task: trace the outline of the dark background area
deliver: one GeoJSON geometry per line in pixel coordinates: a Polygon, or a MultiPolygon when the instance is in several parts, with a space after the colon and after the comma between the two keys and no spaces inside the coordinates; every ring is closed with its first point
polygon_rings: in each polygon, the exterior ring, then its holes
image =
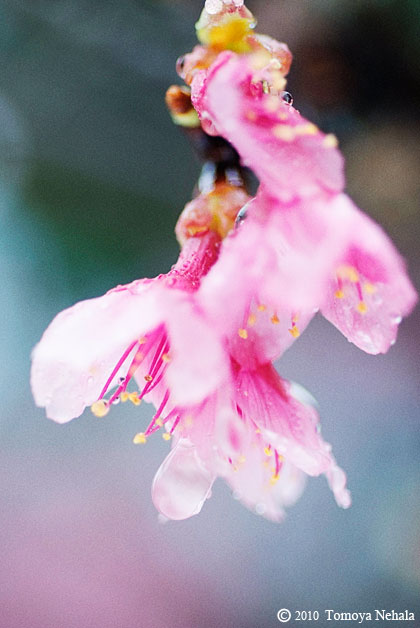
{"type": "MultiPolygon", "coordinates": [[[[194,24],[203,5],[197,1],[0,0],[0,260],[1,266],[0,337],[2,362],[0,428],[0,537],[2,548],[0,575],[0,628],[60,628],[267,627],[279,625],[275,615],[279,608],[321,611],[320,627],[326,625],[322,610],[373,612],[374,608],[420,613],[420,520],[418,312],[402,324],[399,340],[387,356],[365,356],[325,322],[318,319],[277,365],[281,374],[305,385],[319,401],[324,434],[347,473],[354,504],[346,513],[335,506],[324,479],[310,479],[305,493],[282,525],[274,525],[241,507],[221,481],[199,516],[185,522],[160,523],[150,499],[151,480],[169,446],[158,438],[141,449],[131,444],[133,434],[144,426],[151,409],[117,407],[103,420],[87,415],[65,426],[54,425],[34,406],[28,384],[30,351],[55,313],[78,300],[98,295],[117,284],[167,271],[179,253],[173,230],[178,215],[190,197],[199,169],[181,132],[171,122],[164,105],[165,88],[177,81],[175,59],[195,44],[194,24]]],[[[295,57],[289,84],[297,109],[339,139],[347,161],[348,190],[359,205],[384,226],[407,259],[413,279],[419,284],[420,144],[419,140],[420,4],[415,0],[330,0],[273,0],[248,3],[259,19],[258,29],[288,43],[295,57]]]]}

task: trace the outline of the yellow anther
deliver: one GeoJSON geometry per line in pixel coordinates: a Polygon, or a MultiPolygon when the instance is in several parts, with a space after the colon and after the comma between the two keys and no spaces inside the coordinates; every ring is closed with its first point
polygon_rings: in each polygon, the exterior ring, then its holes
{"type": "Polygon", "coordinates": [[[295,325],[288,329],[289,333],[294,337],[292,338],[297,338],[300,336],[300,332],[297,326],[295,325]]]}
{"type": "Polygon", "coordinates": [[[240,464],[244,464],[246,461],[246,457],[243,455],[241,455],[238,459],[238,463],[240,464]]]}
{"type": "Polygon", "coordinates": [[[121,402],[125,403],[129,398],[129,393],[126,391],[125,391],[120,394],[120,398],[121,402]]]}
{"type": "Polygon", "coordinates": [[[318,128],[315,124],[311,123],[309,123],[305,124],[299,125],[295,127],[295,133],[298,135],[314,135],[318,133],[318,128]]]}
{"type": "Polygon", "coordinates": [[[257,115],[253,110],[250,110],[246,112],[246,117],[249,121],[253,122],[257,120],[258,116],[257,115]]]}
{"type": "Polygon", "coordinates": [[[148,374],[144,376],[144,378],[147,382],[151,382],[153,380],[153,376],[149,374],[148,374]]]}
{"type": "Polygon", "coordinates": [[[134,444],[144,444],[147,442],[147,438],[145,434],[143,432],[139,432],[141,433],[138,433],[134,436],[133,441],[134,444]]]}
{"type": "Polygon", "coordinates": [[[276,138],[286,142],[290,142],[295,139],[296,135],[294,128],[288,125],[283,124],[279,124],[274,127],[272,132],[276,138]]]}
{"type": "Polygon", "coordinates": [[[129,392],[128,398],[133,404],[137,406],[140,405],[141,401],[138,396],[138,392],[131,392],[130,394],[129,392]]]}
{"type": "Polygon", "coordinates": [[[261,431],[258,427],[255,431],[256,434],[260,434],[261,432],[261,431]]]}
{"type": "Polygon", "coordinates": [[[338,145],[338,141],[335,135],[333,134],[327,134],[324,139],[323,142],[323,146],[326,148],[336,148],[338,145]]]}
{"type": "Polygon", "coordinates": [[[340,299],[344,298],[344,294],[343,290],[339,289],[335,291],[334,296],[339,299],[340,299]]]}
{"type": "Polygon", "coordinates": [[[171,360],[171,358],[169,354],[168,353],[164,353],[162,356],[162,361],[166,363],[169,363],[171,360]]]}
{"type": "Polygon", "coordinates": [[[265,311],[267,309],[266,305],[262,304],[260,304],[257,306],[257,310],[261,312],[265,311]]]}
{"type": "Polygon", "coordinates": [[[169,441],[171,438],[171,434],[167,432],[165,432],[162,434],[162,438],[166,441],[169,441]]]}
{"type": "Polygon", "coordinates": [[[141,345],[146,343],[147,341],[147,337],[144,336],[142,337],[138,340],[139,345],[140,344],[141,345]]]}
{"type": "Polygon", "coordinates": [[[110,409],[107,403],[103,400],[98,400],[91,405],[91,410],[94,415],[99,418],[101,418],[107,415],[110,409]]]}
{"type": "Polygon", "coordinates": [[[248,325],[251,326],[255,325],[257,319],[255,314],[250,314],[248,318],[248,325]]]}
{"type": "Polygon", "coordinates": [[[376,292],[377,290],[376,286],[373,284],[369,282],[365,282],[363,287],[365,291],[369,294],[372,294],[376,292]]]}
{"type": "Polygon", "coordinates": [[[248,333],[246,329],[240,328],[238,331],[238,333],[239,337],[243,339],[247,339],[248,337],[248,333]]]}
{"type": "Polygon", "coordinates": [[[348,279],[349,281],[353,283],[357,283],[359,281],[359,277],[358,273],[354,267],[353,266],[343,265],[344,266],[340,266],[337,270],[337,276],[342,279],[348,279]]]}
{"type": "Polygon", "coordinates": [[[366,313],[368,308],[367,307],[366,303],[362,301],[360,301],[357,307],[357,309],[361,314],[365,314],[366,313]]]}
{"type": "Polygon", "coordinates": [[[159,419],[156,419],[155,424],[156,425],[159,427],[162,427],[163,426],[163,422],[161,418],[157,418],[159,419]]]}
{"type": "Polygon", "coordinates": [[[278,474],[274,474],[270,479],[270,483],[271,485],[275,485],[278,481],[279,480],[279,476],[278,474]]]}
{"type": "Polygon", "coordinates": [[[272,451],[271,447],[265,447],[264,449],[264,453],[268,456],[272,456],[273,454],[273,449],[272,451]]]}
{"type": "Polygon", "coordinates": [[[280,322],[280,321],[277,315],[275,313],[271,318],[271,320],[270,318],[272,324],[279,324],[280,322]]]}

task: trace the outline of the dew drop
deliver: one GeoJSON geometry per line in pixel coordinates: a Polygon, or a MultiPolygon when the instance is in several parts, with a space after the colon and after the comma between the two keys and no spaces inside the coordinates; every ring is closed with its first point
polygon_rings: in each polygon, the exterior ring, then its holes
{"type": "Polygon", "coordinates": [[[183,55],[178,58],[176,62],[176,71],[178,75],[182,78],[184,78],[185,57],[185,56],[186,55],[183,55]]]}
{"type": "Polygon", "coordinates": [[[249,204],[246,204],[238,213],[235,220],[235,228],[238,228],[245,220],[247,216],[247,209],[248,211],[247,205],[249,204]]]}
{"type": "Polygon", "coordinates": [[[288,105],[291,106],[293,105],[293,97],[291,93],[287,91],[283,91],[281,96],[283,101],[288,105]]]}

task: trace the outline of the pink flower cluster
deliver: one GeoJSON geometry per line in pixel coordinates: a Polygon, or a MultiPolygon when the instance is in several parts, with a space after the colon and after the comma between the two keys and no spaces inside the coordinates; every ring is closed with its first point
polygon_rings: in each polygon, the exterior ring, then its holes
{"type": "Polygon", "coordinates": [[[32,387],[37,406],[45,407],[48,417],[62,423],[80,415],[88,405],[97,416],[105,416],[114,402],[130,401],[137,406],[143,398],[157,409],[149,425],[134,437],[134,443],[145,443],[150,435],[161,429],[165,440],[172,440],[172,449],[155,476],[152,492],[155,505],[169,519],[184,519],[199,512],[217,476],[224,478],[244,505],[273,520],[282,520],[285,508],[301,495],[306,475],[325,475],[338,504],[346,509],[351,503],[344,472],[337,466],[330,447],[319,434],[319,418],[309,394],[297,385],[283,380],[272,365],[299,336],[318,310],[352,342],[367,353],[384,353],[395,341],[399,322],[415,305],[416,295],[406,273],[403,261],[381,228],[364,215],[344,193],[343,159],[334,136],[323,134],[314,124],[304,119],[283,94],[291,58],[287,46],[252,31],[254,23],[242,2],[208,0],[197,28],[202,43],[183,59],[182,75],[190,86],[192,102],[206,134],[224,137],[239,153],[242,163],[253,170],[259,181],[258,193],[251,199],[241,187],[218,182],[192,201],[180,217],[176,232],[183,245],[179,260],[168,274],[118,287],[101,297],[77,304],[56,317],[33,352],[32,387]],[[232,226],[240,209],[245,219],[232,226]]]}

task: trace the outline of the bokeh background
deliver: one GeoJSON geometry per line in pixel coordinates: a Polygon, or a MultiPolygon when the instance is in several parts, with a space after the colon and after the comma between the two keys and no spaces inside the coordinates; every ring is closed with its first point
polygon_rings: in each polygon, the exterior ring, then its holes
{"type": "MultiPolygon", "coordinates": [[[[152,478],[169,446],[158,437],[139,449],[131,440],[150,415],[150,408],[117,407],[101,421],[90,414],[62,427],[49,421],[34,407],[28,383],[30,351],[55,313],[78,300],[100,294],[116,284],[166,271],[178,256],[173,231],[177,216],[189,198],[199,169],[181,132],[171,124],[163,102],[166,87],[176,80],[174,60],[195,44],[193,25],[201,9],[200,0],[0,0],[0,244],[1,276],[0,325],[1,349],[0,628],[162,628],[275,627],[277,609],[360,611],[379,609],[416,612],[420,626],[419,311],[401,325],[399,340],[387,356],[364,356],[327,323],[317,319],[277,366],[282,374],[305,385],[319,401],[324,434],[347,473],[355,505],[347,512],[337,508],[323,478],[309,480],[306,492],[282,525],[275,525],[243,508],[220,481],[200,515],[184,522],[160,522],[149,497],[152,478]]],[[[420,5],[417,0],[256,0],[248,3],[259,19],[259,29],[287,42],[296,56],[289,87],[298,108],[327,131],[337,133],[347,159],[348,189],[359,204],[384,225],[407,259],[413,279],[419,279],[420,143],[419,139],[420,5]]],[[[320,618],[317,626],[333,625],[320,618]]]]}

